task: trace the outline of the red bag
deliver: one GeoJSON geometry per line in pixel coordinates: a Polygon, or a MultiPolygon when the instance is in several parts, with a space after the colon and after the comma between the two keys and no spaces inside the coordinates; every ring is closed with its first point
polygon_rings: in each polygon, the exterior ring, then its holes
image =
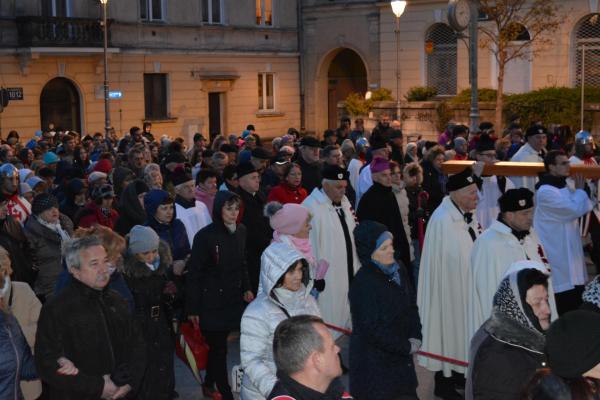
{"type": "Polygon", "coordinates": [[[177,336],[176,344],[175,348],[177,356],[188,365],[198,382],[202,383],[202,380],[199,374],[199,371],[205,369],[207,364],[209,347],[199,328],[190,322],[182,322],[179,326],[179,332],[177,336]]]}

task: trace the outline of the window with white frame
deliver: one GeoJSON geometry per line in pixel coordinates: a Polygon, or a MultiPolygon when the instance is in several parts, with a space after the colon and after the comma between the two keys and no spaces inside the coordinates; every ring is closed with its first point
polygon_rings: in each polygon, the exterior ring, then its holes
{"type": "Polygon", "coordinates": [[[42,0],[42,15],[46,16],[59,17],[72,17],[72,4],[71,0],[42,0]]]}
{"type": "Polygon", "coordinates": [[[273,0],[256,0],[256,24],[262,26],[273,26],[273,0]]]}
{"type": "Polygon", "coordinates": [[[275,77],[273,73],[258,73],[258,107],[259,111],[275,111],[275,77]]]}
{"type": "Polygon", "coordinates": [[[163,21],[165,16],[164,15],[164,0],[140,0],[140,19],[148,21],[163,21]]]}
{"type": "Polygon", "coordinates": [[[202,0],[202,22],[210,24],[223,24],[223,18],[224,0],[202,0]]]}
{"type": "Polygon", "coordinates": [[[437,88],[437,95],[455,95],[457,91],[457,35],[448,25],[441,23],[435,23],[428,31],[426,35],[426,70],[427,86],[437,88]]]}

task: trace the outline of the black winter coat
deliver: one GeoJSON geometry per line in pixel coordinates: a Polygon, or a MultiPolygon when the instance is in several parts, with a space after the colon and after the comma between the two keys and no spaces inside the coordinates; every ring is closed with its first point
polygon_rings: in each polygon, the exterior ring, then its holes
{"type": "Polygon", "coordinates": [[[386,187],[375,181],[373,184],[361,198],[357,210],[357,216],[359,221],[370,220],[378,222],[386,226],[389,231],[393,234],[393,241],[396,258],[402,261],[406,266],[410,266],[410,251],[409,242],[405,232],[399,206],[391,187],[386,187]]]}
{"type": "Polygon", "coordinates": [[[145,347],[142,334],[137,324],[132,318],[125,300],[118,294],[108,289],[96,290],[89,287],[74,278],[69,286],[45,304],[41,311],[36,335],[35,352],[36,368],[39,376],[48,386],[47,395],[50,400],[92,400],[100,399],[104,384],[103,375],[109,374],[116,385],[130,384],[135,392],[138,387],[145,369],[145,347]],[[57,359],[63,356],[72,361],[79,370],[78,376],[66,376],[57,374],[57,359]]]}
{"type": "Polygon", "coordinates": [[[170,326],[171,322],[167,312],[171,299],[163,292],[167,279],[167,269],[171,262],[170,252],[167,245],[161,241],[159,247],[160,264],[157,270],[153,271],[133,256],[129,256],[125,259],[124,268],[124,276],[135,303],[135,317],[141,327],[146,345],[146,351],[147,367],[140,388],[136,393],[136,398],[143,399],[170,400],[175,386],[173,357],[174,347],[174,339],[170,326]]]}
{"type": "Polygon", "coordinates": [[[325,393],[321,393],[303,385],[286,375],[278,372],[278,380],[273,389],[268,397],[268,400],[352,400],[352,396],[345,392],[342,382],[338,379],[334,379],[325,393]]]}
{"type": "Polygon", "coordinates": [[[264,208],[266,201],[263,195],[258,191],[254,196],[240,188],[238,193],[242,200],[241,218],[240,222],[246,227],[247,231],[246,245],[247,263],[247,267],[251,289],[256,295],[258,287],[261,261],[261,256],[263,252],[270,243],[272,239],[272,230],[270,226],[268,218],[264,216],[264,208]]]}
{"type": "Polygon", "coordinates": [[[472,348],[471,363],[468,384],[471,386],[474,400],[520,400],[522,390],[538,368],[543,368],[545,359],[544,352],[544,345],[545,341],[542,335],[533,336],[530,332],[525,330],[516,322],[493,311],[491,318],[481,327],[472,340],[472,345],[479,339],[483,340],[476,351],[472,348]]]}
{"type": "Polygon", "coordinates": [[[305,161],[299,153],[298,155],[297,162],[300,166],[302,174],[301,186],[305,188],[310,196],[310,194],[314,188],[317,188],[321,186],[322,176],[322,166],[320,162],[310,164],[305,161]]]}
{"type": "Polygon", "coordinates": [[[194,238],[191,255],[187,266],[188,272],[186,279],[186,310],[189,315],[198,315],[200,319],[200,325],[202,329],[210,331],[221,331],[239,329],[241,317],[244,308],[243,293],[251,289],[246,264],[245,251],[247,231],[244,225],[238,224],[235,233],[230,232],[223,223],[221,216],[221,210],[227,198],[235,196],[232,192],[218,192],[215,201],[213,211],[213,222],[199,231],[194,238]]]}
{"type": "Polygon", "coordinates": [[[393,399],[401,395],[415,395],[418,385],[409,338],[422,340],[421,325],[414,292],[405,269],[400,265],[401,286],[394,283],[374,264],[370,262],[363,265],[354,278],[349,293],[353,332],[350,339],[350,393],[358,400],[374,400],[393,399]]]}
{"type": "Polygon", "coordinates": [[[423,170],[423,180],[422,187],[429,195],[429,199],[427,203],[426,211],[428,215],[431,215],[434,210],[440,205],[445,195],[445,189],[440,184],[440,173],[436,170],[431,162],[424,160],[421,165],[423,170]]]}

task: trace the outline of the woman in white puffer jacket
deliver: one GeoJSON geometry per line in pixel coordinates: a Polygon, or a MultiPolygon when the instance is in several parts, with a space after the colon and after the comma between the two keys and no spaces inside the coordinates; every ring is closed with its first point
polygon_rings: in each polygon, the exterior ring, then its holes
{"type": "Polygon", "coordinates": [[[263,400],[267,398],[277,381],[276,372],[272,351],[272,345],[274,332],[278,324],[283,320],[292,316],[305,314],[320,316],[318,305],[307,289],[305,284],[308,280],[308,264],[301,254],[295,249],[284,243],[271,243],[263,253],[261,259],[261,290],[257,297],[247,308],[242,318],[240,343],[241,365],[244,371],[241,393],[241,400],[263,400]]]}

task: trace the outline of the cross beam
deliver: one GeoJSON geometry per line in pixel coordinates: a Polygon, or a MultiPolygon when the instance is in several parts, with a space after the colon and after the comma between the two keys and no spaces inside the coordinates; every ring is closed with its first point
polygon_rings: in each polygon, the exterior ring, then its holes
{"type": "MultiPolygon", "coordinates": [[[[498,162],[492,165],[485,165],[483,172],[486,175],[509,176],[536,176],[545,171],[544,163],[527,162],[498,162]]],[[[570,170],[570,175],[580,174],[589,179],[600,179],[600,166],[593,166],[580,164],[578,165],[571,165],[570,170]]],[[[456,161],[447,161],[442,164],[442,169],[445,174],[453,174],[461,172],[468,166],[472,166],[476,161],[456,161]]]]}

